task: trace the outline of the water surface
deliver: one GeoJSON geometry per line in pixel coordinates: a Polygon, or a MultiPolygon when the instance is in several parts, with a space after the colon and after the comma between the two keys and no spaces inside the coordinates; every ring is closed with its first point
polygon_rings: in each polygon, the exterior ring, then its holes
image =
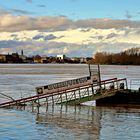
{"type": "MultiPolygon", "coordinates": [[[[24,111],[13,109],[0,109],[0,140],[44,140],[48,139],[55,140],[95,140],[121,140],[119,139],[128,140],[139,140],[140,136],[140,113],[139,108],[111,107],[100,107],[78,106],[55,106],[53,109],[50,105],[49,108],[42,106],[40,109],[40,114],[32,113],[30,108],[28,108],[24,111]]],[[[67,64],[57,65],[59,64],[37,65],[22,64],[16,65],[7,64],[5,65],[0,65],[0,92],[13,97],[14,99],[19,98],[36,94],[35,93],[35,87],[52,83],[66,80],[88,75],[88,69],[87,65],[73,65],[67,64]]],[[[101,75],[102,79],[112,78],[116,77],[121,78],[128,78],[128,86],[135,89],[139,87],[140,75],[140,66],[109,66],[105,65],[101,67],[101,75]]],[[[9,100],[0,95],[0,102],[9,100]]]]}

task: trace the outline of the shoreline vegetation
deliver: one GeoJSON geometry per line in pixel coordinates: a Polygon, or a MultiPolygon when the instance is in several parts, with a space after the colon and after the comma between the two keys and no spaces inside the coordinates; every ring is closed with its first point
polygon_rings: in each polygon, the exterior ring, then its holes
{"type": "Polygon", "coordinates": [[[133,49],[129,49],[129,50],[118,53],[114,53],[102,52],[97,52],[95,55],[93,61],[92,59],[90,63],[95,64],[102,64],[117,65],[140,65],[140,48],[131,48],[133,49]]]}
{"type": "Polygon", "coordinates": [[[21,54],[16,53],[8,54],[0,54],[0,64],[94,64],[111,65],[140,65],[140,48],[132,48],[125,51],[118,53],[101,52],[97,52],[94,56],[95,57],[71,57],[71,58],[64,56],[66,55],[49,56],[51,57],[46,56],[42,56],[38,55],[27,57],[27,56],[23,54],[23,50],[21,50],[21,54]]]}

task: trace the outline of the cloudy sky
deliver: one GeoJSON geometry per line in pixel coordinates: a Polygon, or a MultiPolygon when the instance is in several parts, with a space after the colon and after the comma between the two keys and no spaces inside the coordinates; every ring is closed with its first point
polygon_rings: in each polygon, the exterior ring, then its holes
{"type": "Polygon", "coordinates": [[[0,54],[16,52],[20,52],[21,49],[23,49],[26,55],[48,55],[48,56],[60,54],[64,54],[68,56],[92,56],[98,51],[105,51],[114,53],[122,51],[131,48],[136,47],[140,47],[140,10],[139,6],[140,4],[140,0],[0,0],[0,54]]]}

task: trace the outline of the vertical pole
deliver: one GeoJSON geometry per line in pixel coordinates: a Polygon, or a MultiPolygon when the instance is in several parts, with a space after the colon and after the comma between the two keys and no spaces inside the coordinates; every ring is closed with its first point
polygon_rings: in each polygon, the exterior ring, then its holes
{"type": "Polygon", "coordinates": [[[76,120],[76,115],[77,109],[75,104],[74,109],[74,120],[76,120]]]}
{"type": "Polygon", "coordinates": [[[46,104],[48,108],[48,97],[46,97],[46,104]]]}
{"type": "Polygon", "coordinates": [[[24,102],[24,109],[25,111],[25,107],[26,103],[25,105],[25,99],[24,102]]]}
{"type": "Polygon", "coordinates": [[[68,101],[67,97],[67,93],[65,93],[66,99],[66,103],[68,101]]]}
{"type": "Polygon", "coordinates": [[[92,92],[93,97],[94,96],[94,92],[93,83],[91,86],[92,92]]]}
{"type": "Polygon", "coordinates": [[[99,81],[100,93],[102,89],[101,86],[101,78],[100,71],[100,67],[98,63],[98,69],[99,81]]]}
{"type": "Polygon", "coordinates": [[[24,109],[25,111],[25,107],[26,103],[25,105],[25,99],[24,102],[24,109]]]}
{"type": "MultiPolygon", "coordinates": [[[[91,79],[92,74],[91,73],[91,67],[89,63],[88,65],[89,69],[89,74],[91,79]]],[[[92,95],[94,95],[93,82],[93,80],[91,86],[92,91],[92,95]]]]}
{"type": "Polygon", "coordinates": [[[89,71],[89,75],[91,78],[91,69],[90,64],[88,64],[89,71]]]}
{"type": "Polygon", "coordinates": [[[125,79],[126,85],[126,89],[128,89],[128,86],[127,79],[125,79]]]}
{"type": "Polygon", "coordinates": [[[54,96],[52,94],[52,114],[54,114],[54,96]]]}
{"type": "Polygon", "coordinates": [[[38,95],[38,106],[40,106],[40,102],[39,97],[38,95]]]}
{"type": "Polygon", "coordinates": [[[89,100],[90,99],[89,88],[87,88],[88,96],[89,100]]]}
{"type": "Polygon", "coordinates": [[[46,113],[48,110],[48,97],[46,97],[46,113]]]}
{"type": "Polygon", "coordinates": [[[79,89],[79,101],[81,99],[81,95],[80,88],[79,89]]]}
{"type": "Polygon", "coordinates": [[[52,104],[54,107],[54,99],[52,94],[52,104]]]}
{"type": "Polygon", "coordinates": [[[38,100],[37,111],[39,115],[39,108],[40,104],[39,99],[39,95],[38,98],[38,100]]]}
{"type": "Polygon", "coordinates": [[[89,97],[89,88],[87,88],[88,95],[89,97]]]}
{"type": "Polygon", "coordinates": [[[79,102],[80,104],[81,96],[80,87],[78,91],[79,91],[79,102]]]}
{"type": "Polygon", "coordinates": [[[115,91],[115,82],[113,82],[113,88],[115,91]]]}
{"type": "Polygon", "coordinates": [[[76,95],[74,90],[74,97],[76,101],[76,95]]]}
{"type": "Polygon", "coordinates": [[[52,113],[54,116],[54,103],[52,106],[52,113]]]}
{"type": "Polygon", "coordinates": [[[62,94],[60,94],[61,102],[62,105],[62,94]]]}
{"type": "Polygon", "coordinates": [[[63,105],[61,103],[60,113],[60,117],[62,117],[62,109],[63,105]]]}
{"type": "Polygon", "coordinates": [[[106,86],[104,81],[104,88],[106,91],[106,86]]]}
{"type": "Polygon", "coordinates": [[[34,102],[33,99],[31,105],[32,103],[32,112],[34,112],[34,104],[33,106],[34,102]]]}
{"type": "Polygon", "coordinates": [[[118,90],[119,89],[118,85],[118,81],[116,81],[117,89],[118,90]]]}

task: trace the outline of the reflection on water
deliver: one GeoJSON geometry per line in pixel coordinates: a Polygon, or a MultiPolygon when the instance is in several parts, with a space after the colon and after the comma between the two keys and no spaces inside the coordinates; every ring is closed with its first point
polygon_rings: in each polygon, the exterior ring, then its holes
{"type": "Polygon", "coordinates": [[[48,125],[49,124],[62,128],[69,131],[76,139],[96,139],[94,140],[103,139],[118,139],[118,140],[122,139],[133,140],[131,139],[137,140],[140,135],[140,125],[139,127],[140,119],[140,113],[139,109],[133,108],[126,108],[118,107],[114,108],[96,107],[76,106],[56,106],[53,108],[48,108],[47,112],[45,108],[46,107],[41,107],[40,110],[41,113],[37,115],[36,119],[37,123],[47,127],[48,125]],[[134,136],[135,133],[135,138],[134,136]]]}
{"type": "Polygon", "coordinates": [[[77,135],[77,137],[82,138],[86,137],[89,138],[96,138],[96,140],[99,136],[100,130],[100,116],[101,116],[99,112],[97,112],[93,109],[88,107],[74,106],[57,106],[53,108],[52,107],[52,111],[51,109],[46,112],[48,113],[42,114],[44,109],[43,107],[39,109],[42,109],[42,113],[37,115],[37,123],[46,124],[52,124],[60,127],[64,129],[67,129],[73,133],[76,133],[77,135]]]}
{"type": "Polygon", "coordinates": [[[110,107],[99,107],[77,106],[64,106],[66,105],[60,106],[49,106],[47,109],[44,105],[39,108],[40,112],[39,114],[34,113],[36,112],[31,113],[31,109],[29,106],[25,111],[17,110],[10,110],[0,109],[0,139],[5,140],[10,139],[14,140],[19,139],[23,140],[27,139],[42,140],[50,139],[55,140],[94,140],[121,140],[119,139],[128,140],[139,140],[140,134],[140,112],[139,108],[132,108],[114,107],[116,108],[110,107]]]}

